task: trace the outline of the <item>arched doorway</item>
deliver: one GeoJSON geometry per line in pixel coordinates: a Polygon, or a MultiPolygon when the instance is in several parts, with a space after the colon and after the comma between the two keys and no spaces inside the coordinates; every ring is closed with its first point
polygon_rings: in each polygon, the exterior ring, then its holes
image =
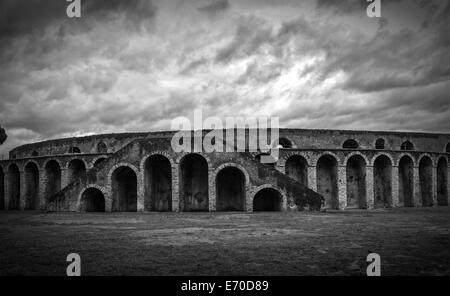
{"type": "Polygon", "coordinates": [[[208,194],[208,165],[206,160],[200,154],[188,154],[181,160],[180,165],[180,209],[183,211],[208,211],[209,207],[208,194]]]}
{"type": "Polygon", "coordinates": [[[172,174],[170,161],[164,155],[152,155],[145,162],[144,175],[145,173],[144,181],[145,191],[144,206],[147,211],[172,211],[172,174]]]}
{"type": "Polygon", "coordinates": [[[307,162],[304,157],[303,157],[299,155],[292,155],[286,160],[285,167],[285,171],[286,175],[287,175],[305,186],[308,186],[307,177],[307,169],[308,167],[307,162]]]}
{"type": "Polygon", "coordinates": [[[217,196],[216,205],[216,211],[245,211],[245,176],[243,172],[239,169],[235,167],[231,167],[226,167],[220,170],[216,178],[216,192],[217,196]]]}
{"type": "Polygon", "coordinates": [[[86,212],[104,212],[105,210],[105,199],[103,194],[99,189],[95,188],[87,188],[83,193],[81,199],[81,211],[86,212]]]}
{"type": "Polygon", "coordinates": [[[339,207],[338,195],[337,174],[337,160],[333,156],[329,155],[324,155],[319,158],[317,165],[317,187],[318,193],[324,197],[325,201],[325,208],[338,209],[339,207]]]}
{"type": "Polygon", "coordinates": [[[441,157],[438,162],[437,169],[437,199],[438,205],[448,205],[448,183],[447,185],[448,179],[448,164],[446,159],[442,157],[441,157]]]}
{"type": "Polygon", "coordinates": [[[367,208],[366,193],[366,163],[363,157],[359,155],[353,155],[347,160],[346,171],[347,202],[347,208],[367,208]]]}
{"type": "Polygon", "coordinates": [[[30,161],[25,167],[25,210],[34,210],[38,208],[39,196],[38,197],[39,189],[39,170],[36,164],[30,161]]]}
{"type": "Polygon", "coordinates": [[[410,157],[405,155],[400,160],[398,170],[399,168],[399,205],[402,205],[406,207],[410,207],[414,206],[413,199],[413,161],[410,157]]]}
{"type": "Polygon", "coordinates": [[[69,162],[68,169],[68,184],[69,184],[75,181],[80,178],[85,178],[86,176],[86,168],[85,164],[82,160],[78,159],[74,159],[69,162]]]}
{"type": "Polygon", "coordinates": [[[134,212],[137,211],[137,178],[136,174],[132,168],[125,166],[121,166],[114,171],[111,178],[112,188],[112,211],[134,212]]]}
{"type": "Polygon", "coordinates": [[[45,178],[46,182],[45,187],[45,198],[47,199],[52,195],[61,190],[61,170],[60,166],[58,162],[54,160],[51,160],[46,163],[45,168],[45,173],[46,177],[45,178]]]}
{"type": "Polygon", "coordinates": [[[19,210],[20,208],[20,172],[18,167],[16,164],[12,164],[9,166],[8,173],[8,178],[9,198],[9,202],[8,209],[11,210],[19,210]]]}
{"type": "Polygon", "coordinates": [[[2,167],[0,167],[0,210],[5,210],[5,194],[4,177],[4,173],[2,167]]]}
{"type": "Polygon", "coordinates": [[[427,156],[421,158],[419,164],[420,194],[422,201],[422,206],[433,206],[432,191],[432,174],[433,166],[431,158],[427,156]]]}
{"type": "Polygon", "coordinates": [[[272,188],[263,188],[255,194],[253,201],[253,211],[281,211],[282,207],[282,196],[280,192],[272,188]]]}
{"type": "Polygon", "coordinates": [[[388,207],[392,205],[392,163],[389,157],[385,155],[380,155],[375,159],[374,164],[374,204],[375,208],[388,207]]]}

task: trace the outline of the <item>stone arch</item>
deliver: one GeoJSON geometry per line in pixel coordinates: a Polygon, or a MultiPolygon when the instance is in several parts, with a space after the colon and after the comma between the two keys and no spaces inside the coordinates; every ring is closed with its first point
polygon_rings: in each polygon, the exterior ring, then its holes
{"type": "Polygon", "coordinates": [[[366,166],[368,163],[368,159],[359,153],[355,153],[351,156],[346,158],[346,177],[347,199],[347,208],[367,208],[366,187],[366,166]]]}
{"type": "Polygon", "coordinates": [[[438,158],[437,165],[437,201],[438,205],[448,205],[448,161],[446,157],[442,156],[438,158]]]}
{"type": "Polygon", "coordinates": [[[394,158],[391,154],[383,152],[378,152],[372,157],[370,161],[370,165],[375,165],[375,161],[379,156],[383,156],[387,157],[390,161],[392,166],[397,165],[397,164],[394,159],[394,158]]]}
{"type": "Polygon", "coordinates": [[[49,159],[43,165],[45,177],[44,190],[44,197],[47,199],[52,195],[61,190],[61,169],[62,167],[60,161],[56,159],[49,159]]]}
{"type": "Polygon", "coordinates": [[[79,211],[84,212],[105,212],[107,203],[107,191],[102,187],[94,184],[90,184],[83,189],[80,193],[78,199],[78,207],[79,211]]]}
{"type": "Polygon", "coordinates": [[[333,158],[337,161],[338,164],[341,163],[340,158],[334,153],[330,151],[325,151],[319,154],[314,157],[312,157],[311,161],[311,165],[313,166],[317,166],[318,160],[322,157],[327,155],[333,158]]]}
{"type": "Polygon", "coordinates": [[[278,144],[282,146],[282,148],[288,149],[295,148],[296,148],[294,141],[293,141],[288,137],[280,137],[278,140],[278,144]]]}
{"type": "Polygon", "coordinates": [[[403,205],[407,207],[411,207],[414,206],[413,197],[414,189],[413,191],[414,178],[413,176],[414,160],[409,154],[405,154],[400,157],[398,162],[399,180],[399,205],[403,205]]]}
{"type": "Polygon", "coordinates": [[[24,167],[25,179],[25,210],[36,210],[39,206],[39,181],[40,177],[39,170],[39,165],[34,161],[31,160],[26,163],[24,167]]]}
{"type": "Polygon", "coordinates": [[[20,208],[20,173],[19,166],[15,163],[11,163],[8,167],[8,186],[9,192],[8,201],[8,209],[11,210],[19,210],[20,208]]]}
{"type": "Polygon", "coordinates": [[[2,166],[0,164],[0,210],[5,210],[5,184],[4,182],[5,178],[5,174],[2,166]]]}
{"type": "Polygon", "coordinates": [[[359,156],[364,159],[366,165],[370,165],[370,161],[368,157],[362,153],[357,151],[354,151],[345,156],[343,161],[342,165],[346,166],[348,164],[348,160],[354,156],[359,156]]]}
{"type": "Polygon", "coordinates": [[[108,174],[108,181],[111,189],[112,205],[112,211],[137,211],[137,183],[139,172],[136,167],[128,163],[120,163],[113,166],[110,170],[108,174]]]}
{"type": "Polygon", "coordinates": [[[357,149],[359,147],[359,143],[354,139],[348,139],[344,141],[342,145],[342,148],[347,149],[357,149]]]}
{"type": "MultiPolygon", "coordinates": [[[[203,153],[193,152],[189,153],[183,153],[178,156],[175,161],[176,164],[179,164],[182,160],[186,156],[195,154],[200,156],[204,158],[206,160],[208,167],[209,170],[212,170],[212,162],[209,156],[203,153]]],[[[166,155],[167,153],[160,151],[158,151],[159,154],[166,155]]]]}
{"type": "Polygon", "coordinates": [[[68,151],[69,154],[80,154],[81,152],[80,148],[73,146],[74,147],[70,147],[68,151]]]}
{"type": "Polygon", "coordinates": [[[297,181],[305,186],[308,186],[308,162],[305,157],[299,154],[293,154],[288,157],[285,162],[285,174],[297,181]]]}
{"type": "Polygon", "coordinates": [[[377,139],[376,139],[374,147],[376,148],[374,149],[385,149],[385,144],[386,142],[384,138],[379,138],[377,139]]]}
{"type": "Polygon", "coordinates": [[[144,157],[141,161],[141,172],[143,173],[144,195],[144,208],[148,211],[172,211],[172,175],[173,161],[165,155],[161,153],[156,153],[144,157]]]}
{"type": "Polygon", "coordinates": [[[407,153],[401,153],[397,156],[397,160],[396,165],[399,166],[400,164],[400,160],[405,156],[409,157],[412,161],[413,162],[413,166],[418,166],[418,164],[416,160],[412,155],[413,154],[407,153]]]}
{"type": "Polygon", "coordinates": [[[97,166],[108,158],[104,156],[100,156],[95,158],[91,161],[90,165],[90,169],[91,168],[99,167],[97,166]]]}
{"type": "Polygon", "coordinates": [[[413,151],[414,149],[414,144],[408,140],[406,141],[405,141],[401,144],[400,149],[401,150],[409,151],[413,151]]]}
{"type": "Polygon", "coordinates": [[[324,153],[318,158],[316,167],[317,187],[317,192],[323,196],[325,200],[325,208],[339,209],[338,190],[338,185],[337,181],[338,175],[338,159],[331,153],[324,153]]]}
{"type": "Polygon", "coordinates": [[[257,187],[252,195],[253,211],[282,211],[286,202],[286,197],[279,188],[270,184],[266,184],[261,186],[257,187]]]}
{"type": "Polygon", "coordinates": [[[194,153],[183,155],[179,162],[179,174],[180,176],[179,181],[180,209],[183,211],[208,211],[209,207],[209,190],[208,181],[209,169],[208,160],[202,154],[194,153]]]}
{"type": "Polygon", "coordinates": [[[245,211],[247,199],[246,197],[250,180],[248,172],[241,165],[233,163],[226,163],[219,166],[214,172],[213,176],[214,176],[216,195],[216,211],[245,211]]]}
{"type": "Polygon", "coordinates": [[[394,163],[393,158],[389,154],[383,153],[377,153],[372,160],[373,161],[374,187],[373,189],[374,193],[374,204],[375,208],[388,207],[392,206],[392,167],[394,163]]]}
{"type": "Polygon", "coordinates": [[[102,141],[101,141],[97,143],[96,152],[99,153],[106,153],[108,152],[108,148],[106,144],[102,141]]]}
{"type": "Polygon", "coordinates": [[[85,179],[86,177],[86,172],[88,167],[86,162],[82,159],[77,158],[73,158],[68,161],[66,165],[67,173],[67,178],[68,184],[69,184],[79,179],[85,179]]]}
{"type": "Polygon", "coordinates": [[[433,204],[432,176],[433,172],[433,163],[432,158],[428,155],[421,155],[419,162],[419,189],[420,195],[422,199],[422,206],[432,206],[433,204]]]}
{"type": "Polygon", "coordinates": [[[428,153],[425,153],[421,154],[418,158],[417,162],[420,166],[420,162],[424,157],[428,157],[431,161],[432,165],[435,166],[435,161],[433,157],[428,153]]]}

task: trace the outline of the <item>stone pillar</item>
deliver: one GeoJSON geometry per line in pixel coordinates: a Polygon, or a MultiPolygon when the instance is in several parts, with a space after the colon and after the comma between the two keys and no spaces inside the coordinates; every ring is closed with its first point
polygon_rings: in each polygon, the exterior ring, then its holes
{"type": "MultiPolygon", "coordinates": [[[[450,166],[448,166],[447,171],[447,205],[449,205],[450,207],[450,166]]],[[[5,194],[5,200],[6,198],[6,192],[5,194]]],[[[5,202],[5,206],[6,208],[6,204],[5,202]]]]}
{"type": "Polygon", "coordinates": [[[38,193],[38,202],[37,209],[41,210],[45,210],[45,191],[46,185],[45,187],[46,181],[46,177],[45,170],[43,169],[39,169],[39,178],[38,193]]]}
{"type": "Polygon", "coordinates": [[[438,167],[434,166],[432,168],[432,204],[435,208],[438,204],[437,199],[437,168],[438,167]]]}
{"type": "Polygon", "coordinates": [[[422,206],[422,201],[420,191],[420,185],[419,168],[418,166],[414,166],[413,169],[413,198],[412,196],[413,201],[413,205],[414,207],[418,207],[422,206]]]}
{"type": "Polygon", "coordinates": [[[143,212],[145,208],[144,207],[145,199],[144,194],[145,196],[145,189],[144,182],[145,184],[144,177],[144,171],[142,171],[138,173],[137,180],[137,212],[143,212]]]}
{"type": "Polygon", "coordinates": [[[346,173],[346,166],[343,166],[339,165],[338,168],[337,184],[338,190],[338,200],[339,204],[338,206],[339,210],[343,210],[346,208],[347,204],[347,194],[346,173]]]}
{"type": "Polygon", "coordinates": [[[398,166],[392,166],[392,207],[399,207],[399,170],[398,166]]]}
{"type": "Polygon", "coordinates": [[[211,169],[209,169],[208,172],[208,199],[209,211],[212,212],[216,211],[216,199],[215,184],[215,180],[214,171],[211,169]]]}
{"type": "Polygon", "coordinates": [[[21,170],[19,170],[20,178],[20,194],[19,207],[22,212],[25,208],[26,204],[27,192],[26,188],[27,182],[26,178],[25,171],[21,170]]]}
{"type": "Polygon", "coordinates": [[[68,173],[68,169],[64,168],[61,168],[61,190],[65,188],[68,184],[68,177],[69,179],[68,173]]]}
{"type": "Polygon", "coordinates": [[[4,202],[5,210],[10,210],[9,206],[10,196],[9,179],[9,172],[4,171],[4,202]]]}
{"type": "Polygon", "coordinates": [[[307,183],[309,188],[314,191],[317,192],[317,167],[315,166],[308,166],[307,169],[307,183]]]}
{"type": "Polygon", "coordinates": [[[178,212],[180,211],[179,198],[179,177],[178,166],[177,164],[171,167],[172,174],[172,211],[174,212],[178,212]]]}
{"type": "Polygon", "coordinates": [[[374,207],[374,171],[373,166],[366,165],[366,183],[365,181],[366,186],[366,201],[367,209],[373,209],[374,207]]]}

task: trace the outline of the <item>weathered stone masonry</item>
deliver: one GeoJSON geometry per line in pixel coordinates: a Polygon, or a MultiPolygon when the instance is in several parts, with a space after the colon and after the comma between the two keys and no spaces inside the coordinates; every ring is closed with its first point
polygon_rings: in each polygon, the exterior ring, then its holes
{"type": "MultiPolygon", "coordinates": [[[[0,161],[0,210],[98,211],[245,211],[298,209],[302,210],[403,207],[449,205],[449,176],[450,134],[320,130],[280,129],[280,157],[274,165],[262,164],[259,160],[260,154],[247,152],[175,153],[170,146],[173,131],[146,133],[112,134],[49,141],[17,147],[10,152],[10,159],[0,161]]],[[[248,130],[242,134],[248,138],[248,130]]]]}

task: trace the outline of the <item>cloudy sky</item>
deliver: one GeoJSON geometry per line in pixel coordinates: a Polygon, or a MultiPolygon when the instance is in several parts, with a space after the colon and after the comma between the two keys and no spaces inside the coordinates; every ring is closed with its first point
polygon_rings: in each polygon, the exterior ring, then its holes
{"type": "Polygon", "coordinates": [[[81,0],[82,16],[79,20],[66,17],[66,0],[0,0],[0,124],[6,128],[10,138],[0,148],[0,155],[20,144],[53,138],[111,132],[160,130],[169,129],[173,118],[180,115],[191,116],[195,108],[202,108],[204,116],[279,116],[282,127],[450,132],[450,1],[406,1],[382,1],[381,18],[369,18],[366,14],[367,1],[361,0],[332,1],[328,0],[303,1],[295,0],[175,0],[155,1],[81,0]]]}

